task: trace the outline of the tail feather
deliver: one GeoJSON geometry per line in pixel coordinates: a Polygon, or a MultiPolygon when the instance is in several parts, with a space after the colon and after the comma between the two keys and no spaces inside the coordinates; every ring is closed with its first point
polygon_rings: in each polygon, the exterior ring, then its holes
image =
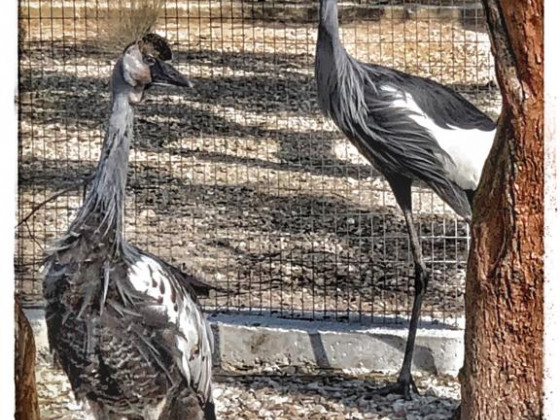
{"type": "Polygon", "coordinates": [[[450,182],[442,183],[429,183],[429,185],[443,201],[447,203],[457,214],[468,222],[470,222],[472,215],[471,204],[472,196],[466,191],[462,189],[454,183],[450,182]]]}
{"type": "Polygon", "coordinates": [[[472,209],[475,192],[475,190],[465,190],[465,192],[467,196],[467,198],[472,209]]]}

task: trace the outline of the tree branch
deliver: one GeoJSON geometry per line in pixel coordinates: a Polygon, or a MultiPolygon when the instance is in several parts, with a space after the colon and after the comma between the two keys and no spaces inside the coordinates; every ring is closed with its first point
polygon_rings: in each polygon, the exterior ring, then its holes
{"type": "Polygon", "coordinates": [[[18,224],[14,227],[17,228],[27,221],[39,210],[47,204],[61,196],[82,186],[86,186],[90,182],[94,175],[91,175],[79,181],[79,182],[68,187],[54,194],[40,203],[36,206],[20,221],[19,220],[18,224]]]}

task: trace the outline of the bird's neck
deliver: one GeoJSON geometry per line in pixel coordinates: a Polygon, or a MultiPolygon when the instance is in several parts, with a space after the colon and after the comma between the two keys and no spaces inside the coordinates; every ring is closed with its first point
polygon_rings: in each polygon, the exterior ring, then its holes
{"type": "Polygon", "coordinates": [[[330,115],[332,105],[333,91],[337,89],[338,84],[340,80],[340,75],[345,73],[344,68],[347,64],[346,53],[339,37],[337,0],[321,0],[315,63],[315,76],[317,84],[318,100],[318,105],[324,114],[330,115]]]}
{"type": "Polygon", "coordinates": [[[337,46],[341,47],[339,35],[338,14],[338,9],[337,0],[321,0],[320,4],[319,19],[319,38],[328,39],[329,41],[337,46]]]}
{"type": "Polygon", "coordinates": [[[112,108],[100,158],[91,187],[74,225],[85,225],[99,234],[102,238],[107,237],[115,239],[118,244],[121,240],[123,212],[130,145],[133,137],[133,120],[134,112],[129,100],[129,91],[113,92],[111,107],[112,108]]]}

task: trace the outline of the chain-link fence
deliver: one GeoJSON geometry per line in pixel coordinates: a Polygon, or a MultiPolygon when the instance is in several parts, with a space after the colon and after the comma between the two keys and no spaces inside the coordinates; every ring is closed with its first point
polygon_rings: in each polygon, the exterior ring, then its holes
{"type": "MultiPolygon", "coordinates": [[[[155,30],[169,39],[175,52],[173,63],[196,83],[190,91],[153,88],[138,110],[126,201],[126,236],[130,241],[180,267],[193,267],[232,292],[205,301],[206,308],[232,312],[270,313],[288,317],[395,321],[399,315],[407,316],[412,297],[412,263],[404,220],[386,183],[318,110],[313,73],[318,1],[168,0],[155,30]]],[[[15,261],[18,291],[27,304],[41,304],[40,265],[44,248],[65,230],[81,204],[84,183],[96,167],[108,111],[110,70],[121,49],[109,50],[97,41],[113,1],[20,0],[19,183],[19,220],[15,261]]],[[[348,51],[359,59],[430,77],[454,88],[495,118],[499,108],[499,93],[493,81],[493,64],[481,6],[474,1],[446,0],[420,1],[340,1],[341,34],[348,51]]],[[[461,314],[468,227],[430,191],[417,185],[412,196],[427,263],[433,275],[423,312],[440,321],[461,314]]]]}

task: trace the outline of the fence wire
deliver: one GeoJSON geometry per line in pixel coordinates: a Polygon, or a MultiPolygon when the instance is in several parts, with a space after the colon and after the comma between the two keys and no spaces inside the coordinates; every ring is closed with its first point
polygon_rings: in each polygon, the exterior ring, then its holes
{"type": "MultiPolygon", "coordinates": [[[[169,0],[155,30],[169,39],[175,52],[174,64],[194,81],[195,87],[187,92],[153,87],[137,112],[126,201],[126,236],[130,241],[180,267],[204,272],[212,282],[232,290],[230,294],[205,300],[207,310],[275,315],[292,318],[395,322],[407,317],[412,298],[412,263],[404,220],[386,183],[318,110],[313,73],[318,2],[299,1],[199,0],[169,0]]],[[[20,0],[19,169],[19,220],[15,261],[17,290],[28,306],[42,304],[40,266],[44,249],[65,231],[81,203],[85,182],[96,168],[108,112],[110,71],[121,50],[109,50],[97,41],[111,5],[108,1],[20,0]],[[56,196],[37,211],[38,204],[56,196]]],[[[364,61],[381,64],[434,79],[454,88],[495,118],[500,99],[493,78],[493,64],[480,3],[466,0],[412,1],[340,1],[342,39],[350,53],[364,61]]],[[[413,205],[427,263],[433,274],[423,312],[439,322],[455,318],[462,313],[468,229],[433,193],[419,185],[414,188],[413,205]]]]}

